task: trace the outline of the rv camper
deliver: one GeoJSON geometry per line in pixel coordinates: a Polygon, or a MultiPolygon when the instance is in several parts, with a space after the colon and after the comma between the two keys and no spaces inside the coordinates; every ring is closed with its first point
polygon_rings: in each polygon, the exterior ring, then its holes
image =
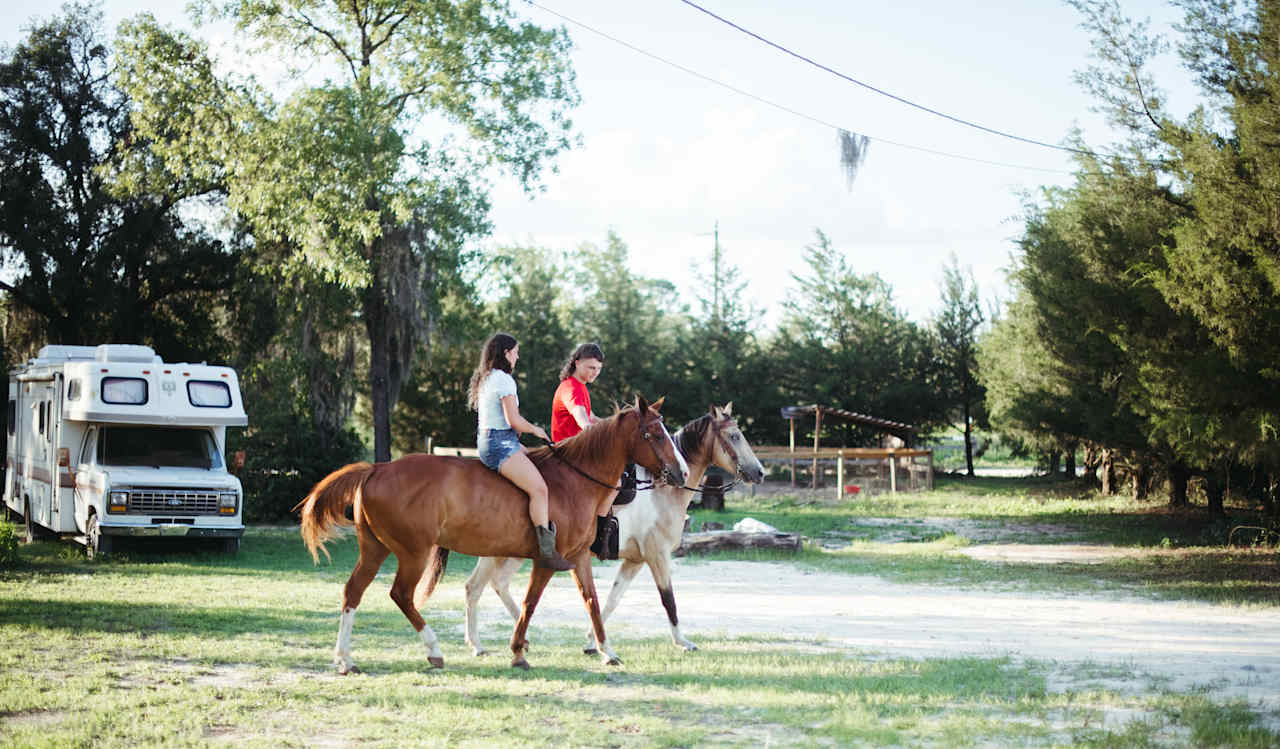
{"type": "Polygon", "coordinates": [[[243,531],[241,482],[228,471],[225,455],[226,427],[248,424],[235,371],[227,366],[164,362],[148,346],[108,344],[96,346],[44,346],[36,357],[10,373],[7,419],[8,436],[3,498],[7,509],[23,516],[28,535],[48,533],[71,537],[85,545],[90,555],[109,553],[123,537],[175,535],[219,541],[226,552],[237,552],[243,531]]]}

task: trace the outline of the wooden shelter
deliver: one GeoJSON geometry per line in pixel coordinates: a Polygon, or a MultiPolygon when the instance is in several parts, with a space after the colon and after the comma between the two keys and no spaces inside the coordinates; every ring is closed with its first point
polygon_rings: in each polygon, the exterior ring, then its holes
{"type": "Polygon", "coordinates": [[[885,461],[888,466],[889,491],[898,491],[897,463],[903,459],[908,470],[924,469],[928,487],[932,489],[932,451],[908,448],[918,430],[911,425],[882,418],[814,404],[783,407],[781,413],[790,423],[790,442],[787,448],[760,447],[755,450],[760,459],[790,459],[792,485],[795,485],[795,459],[812,459],[812,487],[817,488],[819,479],[818,460],[836,460],[837,497],[841,497],[844,489],[845,460],[864,461],[868,460],[885,461]],[[862,448],[822,448],[820,444],[820,432],[824,417],[874,427],[901,440],[904,447],[862,448]],[[796,449],[796,421],[810,415],[814,417],[814,436],[812,450],[796,449]],[[912,466],[918,457],[927,461],[924,466],[912,466]]]}

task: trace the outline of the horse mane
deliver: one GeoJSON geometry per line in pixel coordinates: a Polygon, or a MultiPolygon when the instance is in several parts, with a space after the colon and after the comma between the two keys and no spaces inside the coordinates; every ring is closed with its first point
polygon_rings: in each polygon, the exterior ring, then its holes
{"type": "Polygon", "coordinates": [[[676,444],[682,455],[684,455],[687,461],[692,459],[701,447],[707,431],[711,426],[712,418],[709,413],[704,415],[684,425],[675,436],[676,444]]]}
{"type": "MultiPolygon", "coordinates": [[[[576,465],[581,465],[585,458],[602,454],[609,445],[616,440],[623,416],[636,411],[634,407],[619,408],[612,416],[594,422],[577,434],[556,443],[555,450],[566,462],[576,465]]],[[[539,469],[549,462],[556,459],[549,446],[541,446],[528,450],[528,456],[539,469]]]]}

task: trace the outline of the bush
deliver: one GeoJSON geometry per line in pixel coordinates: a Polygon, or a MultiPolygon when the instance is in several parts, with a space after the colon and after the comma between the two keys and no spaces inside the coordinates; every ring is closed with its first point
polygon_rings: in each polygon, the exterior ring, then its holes
{"type": "Polygon", "coordinates": [[[18,527],[11,522],[0,520],[0,569],[6,569],[16,564],[18,558],[19,534],[18,527]]]}

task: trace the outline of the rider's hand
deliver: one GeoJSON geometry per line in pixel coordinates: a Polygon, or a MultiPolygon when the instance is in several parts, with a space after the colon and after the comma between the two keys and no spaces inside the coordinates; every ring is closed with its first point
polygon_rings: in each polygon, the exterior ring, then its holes
{"type": "Polygon", "coordinates": [[[533,434],[545,442],[551,442],[547,434],[544,429],[539,426],[534,425],[533,434]]]}

